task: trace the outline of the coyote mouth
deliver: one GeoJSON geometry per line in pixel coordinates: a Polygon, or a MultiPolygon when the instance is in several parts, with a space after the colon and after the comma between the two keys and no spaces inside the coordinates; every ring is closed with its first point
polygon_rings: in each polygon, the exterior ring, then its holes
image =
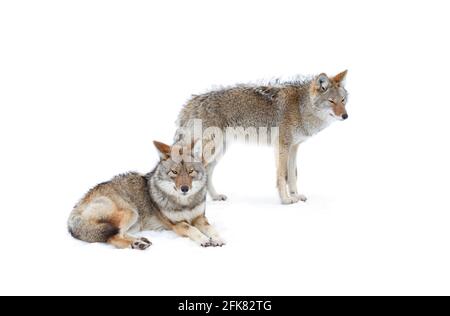
{"type": "Polygon", "coordinates": [[[341,121],[345,120],[343,118],[330,113],[330,116],[337,120],[341,121]]]}

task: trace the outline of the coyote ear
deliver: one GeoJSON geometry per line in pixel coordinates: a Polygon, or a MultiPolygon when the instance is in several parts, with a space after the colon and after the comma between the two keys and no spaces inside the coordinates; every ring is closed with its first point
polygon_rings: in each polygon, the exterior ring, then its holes
{"type": "Polygon", "coordinates": [[[323,92],[327,91],[330,84],[330,81],[327,75],[323,73],[316,78],[316,80],[315,85],[317,90],[323,92]]]}
{"type": "Polygon", "coordinates": [[[154,141],[154,144],[158,151],[161,159],[164,160],[166,160],[170,158],[171,152],[171,147],[163,143],[156,141],[154,141]]]}
{"type": "Polygon", "coordinates": [[[346,70],[336,75],[332,80],[341,86],[343,86],[345,83],[346,78],[348,71],[348,70],[346,70]]]}

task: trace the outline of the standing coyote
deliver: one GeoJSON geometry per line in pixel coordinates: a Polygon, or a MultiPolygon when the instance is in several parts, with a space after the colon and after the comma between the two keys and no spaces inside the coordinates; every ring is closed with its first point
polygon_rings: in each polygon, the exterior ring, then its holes
{"type": "Polygon", "coordinates": [[[160,162],[154,170],[146,175],[131,173],[115,177],[110,181],[98,185],[88,192],[72,211],[68,222],[69,230],[73,237],[88,242],[106,242],[120,248],[131,248],[141,250],[147,249],[151,244],[149,240],[132,236],[131,234],[145,230],[172,230],[180,236],[188,237],[203,247],[215,246],[223,246],[224,243],[215,230],[208,222],[205,216],[206,188],[206,171],[199,156],[173,160],[172,155],[177,149],[161,143],[155,142],[161,158],[160,162]]]}
{"type": "MultiPolygon", "coordinates": [[[[176,138],[184,134],[186,130],[192,129],[192,122],[200,119],[204,128],[214,127],[223,131],[234,128],[247,129],[278,128],[279,136],[276,147],[277,157],[277,185],[282,204],[291,204],[306,200],[305,196],[298,193],[297,184],[297,152],[300,144],[327,127],[335,120],[347,120],[348,116],[345,107],[347,100],[347,92],[344,87],[347,70],[333,77],[329,77],[325,74],[321,74],[311,79],[286,82],[278,82],[262,86],[248,85],[239,85],[234,87],[217,90],[201,95],[195,96],[185,105],[180,114],[177,123],[179,128],[176,138]]],[[[212,183],[212,177],[218,158],[207,166],[208,176],[208,191],[214,200],[226,200],[227,196],[218,194],[212,183]]]]}

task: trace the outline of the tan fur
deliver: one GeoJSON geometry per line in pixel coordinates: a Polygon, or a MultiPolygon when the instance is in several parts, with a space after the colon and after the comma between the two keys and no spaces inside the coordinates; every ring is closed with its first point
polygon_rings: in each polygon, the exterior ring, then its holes
{"type": "Polygon", "coordinates": [[[159,151],[160,153],[166,156],[167,159],[170,156],[171,152],[171,147],[165,144],[160,142],[154,141],[155,148],[156,147],[159,151]]]}
{"type": "Polygon", "coordinates": [[[346,70],[342,72],[332,78],[332,82],[333,81],[339,85],[344,81],[347,75],[348,71],[346,70]]]}
{"type": "Polygon", "coordinates": [[[333,104],[333,111],[336,116],[342,116],[346,111],[345,106],[340,102],[336,104],[333,104]]]}
{"type": "Polygon", "coordinates": [[[132,238],[118,235],[116,235],[110,238],[109,238],[107,242],[112,245],[120,249],[123,249],[131,247],[133,240],[132,238]]]}
{"type": "Polygon", "coordinates": [[[175,182],[177,189],[179,189],[184,186],[186,186],[190,188],[192,187],[192,179],[189,175],[188,169],[184,168],[183,169],[179,171],[178,175],[176,178],[175,182]]]}

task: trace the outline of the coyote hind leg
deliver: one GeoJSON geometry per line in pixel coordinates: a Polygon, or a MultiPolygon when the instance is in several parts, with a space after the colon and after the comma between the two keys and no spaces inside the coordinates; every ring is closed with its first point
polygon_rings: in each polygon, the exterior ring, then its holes
{"type": "Polygon", "coordinates": [[[218,162],[214,161],[207,166],[207,172],[208,176],[207,185],[208,192],[213,200],[216,201],[225,201],[228,199],[226,195],[220,194],[217,192],[214,186],[213,181],[213,174],[218,162]]]}
{"type": "Polygon", "coordinates": [[[119,205],[114,211],[109,218],[109,222],[115,226],[119,228],[119,233],[109,238],[107,242],[112,245],[120,249],[129,248],[140,250],[144,250],[151,246],[152,243],[147,239],[143,237],[135,237],[128,234],[128,232],[132,226],[136,224],[138,220],[138,212],[124,203],[122,203],[126,205],[119,205]]]}

